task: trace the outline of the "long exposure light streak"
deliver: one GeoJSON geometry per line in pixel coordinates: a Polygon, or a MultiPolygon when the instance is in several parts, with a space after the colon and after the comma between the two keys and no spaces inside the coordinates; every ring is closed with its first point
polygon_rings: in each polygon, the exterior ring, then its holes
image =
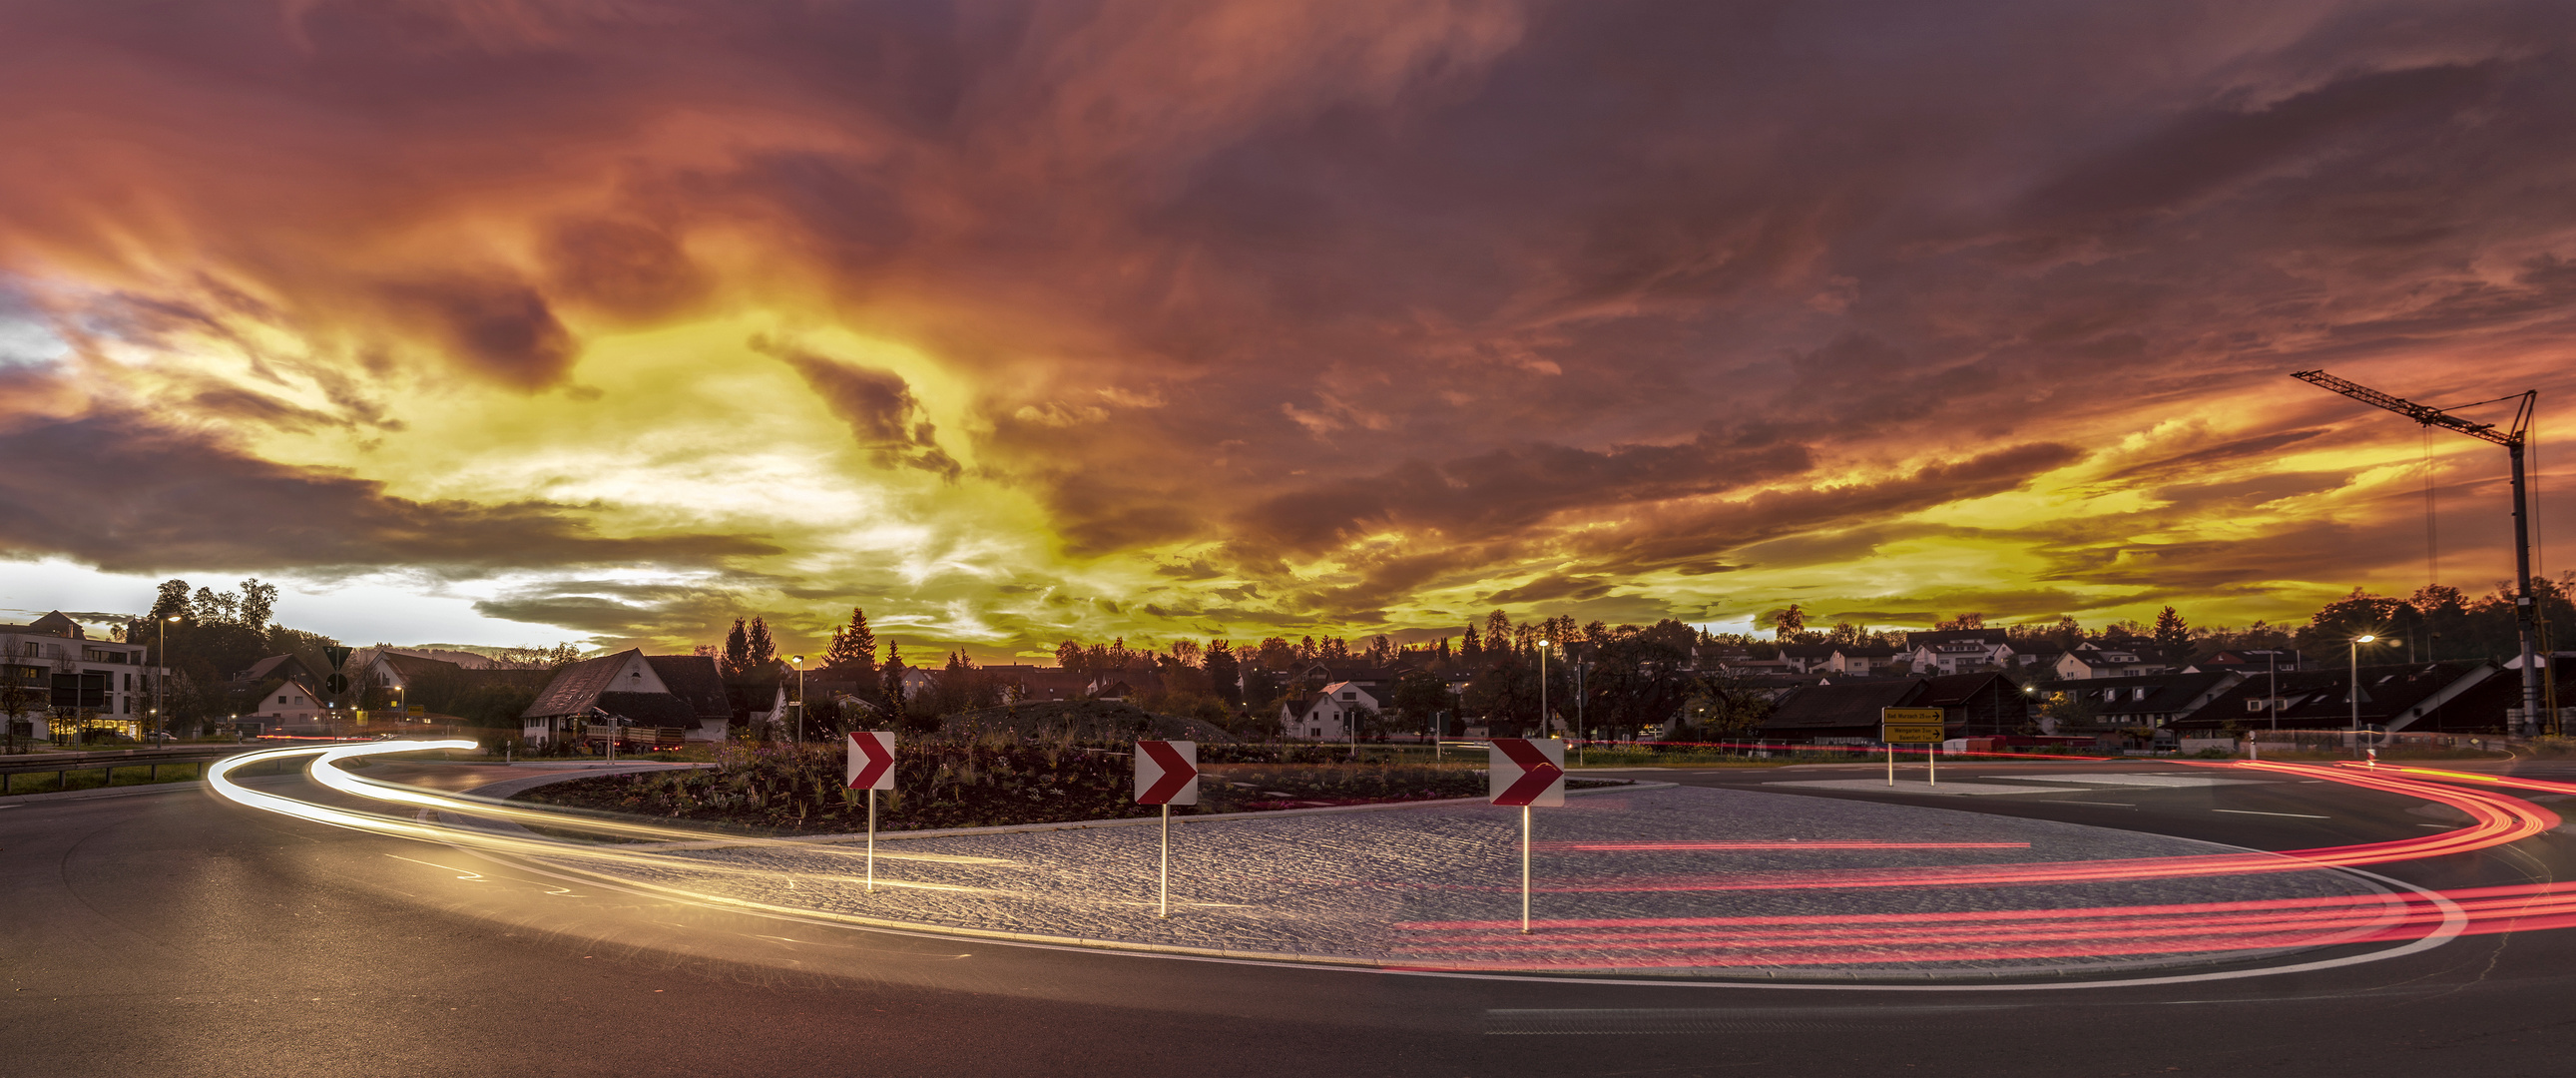
{"type": "MultiPolygon", "coordinates": [[[[2262,951],[2423,940],[2429,935],[2576,928],[2576,883],[2544,883],[2425,892],[2230,902],[1892,914],[1540,920],[1536,937],[1519,935],[1517,922],[1462,920],[1399,923],[1409,968],[1451,970],[1769,967],[2018,962],[2262,951]]],[[[842,852],[815,842],[720,835],[454,796],[349,774],[334,765],[361,756],[472,746],[455,740],[302,746],[245,754],[211,765],[206,779],[214,793],[241,804],[330,825],[532,860],[676,897],[748,910],[885,926],[892,923],[633,879],[613,870],[737,879],[855,879],[841,874],[796,872],[437,822],[437,813],[679,844],[771,847],[827,856],[842,852]],[[310,803],[246,788],[233,777],[244,766],[309,755],[314,781],[335,792],[420,810],[405,818],[310,803]]],[[[2452,806],[2471,822],[2433,835],[2316,849],[2153,858],[1851,870],[1552,879],[1538,889],[1557,893],[1994,887],[2346,868],[2467,853],[2515,842],[2559,825],[2556,814],[2519,799],[2443,781],[2576,793],[2576,785],[2420,768],[2319,766],[2251,761],[2211,765],[2311,778],[2452,806]]],[[[1681,853],[2029,849],[2027,842],[1906,842],[1877,840],[1559,842],[1551,852],[1661,855],[1681,853]]],[[[1048,898],[1044,889],[1005,892],[879,877],[880,885],[1048,898]]],[[[1008,865],[997,859],[923,855],[920,859],[1008,865]]]]}

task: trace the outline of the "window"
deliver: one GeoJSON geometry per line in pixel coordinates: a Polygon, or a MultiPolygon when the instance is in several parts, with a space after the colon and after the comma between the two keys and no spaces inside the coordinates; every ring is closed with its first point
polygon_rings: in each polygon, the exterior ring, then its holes
{"type": "Polygon", "coordinates": [[[1339,699],[1346,701],[1354,701],[1358,699],[1358,694],[1355,692],[1345,692],[1339,695],[1339,699]]]}
{"type": "Polygon", "coordinates": [[[278,698],[277,702],[282,705],[288,703],[288,697],[282,693],[278,698]]]}

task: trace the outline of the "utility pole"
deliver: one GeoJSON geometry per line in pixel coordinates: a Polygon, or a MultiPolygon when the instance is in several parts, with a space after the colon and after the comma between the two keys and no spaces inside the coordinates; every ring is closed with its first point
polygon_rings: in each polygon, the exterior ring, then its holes
{"type": "MultiPolygon", "coordinates": [[[[2539,671],[2538,642],[2546,630],[2532,584],[2531,549],[2525,454],[2530,430],[2536,414],[2536,389],[2481,404],[2519,399],[2510,427],[2501,431],[2492,423],[2480,423],[2453,415],[2451,411],[2409,401],[2315,370],[2293,373],[2293,377],[2389,411],[2404,415],[2427,427],[2436,426],[2503,446],[2508,450],[2516,558],[2516,607],[2524,720],[2535,733],[2550,730],[2541,725],[2544,680],[2539,671]]],[[[2547,695],[2555,702],[2554,682],[2547,695]]]]}

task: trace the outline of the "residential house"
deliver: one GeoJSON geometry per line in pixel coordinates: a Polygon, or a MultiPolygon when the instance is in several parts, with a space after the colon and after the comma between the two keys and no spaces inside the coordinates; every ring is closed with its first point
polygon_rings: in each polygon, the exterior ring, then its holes
{"type": "Polygon", "coordinates": [[[1909,663],[1909,673],[1919,676],[1948,675],[2000,668],[2011,653],[2007,632],[2003,628],[1906,632],[1900,658],[1909,663]]]}
{"type": "Polygon", "coordinates": [[[1833,744],[1869,744],[1878,742],[1882,708],[1941,708],[1950,737],[1993,737],[2020,734],[2031,724],[2031,704],[2018,683],[1997,672],[1975,672],[1925,677],[1854,679],[1789,689],[1757,729],[1757,736],[1765,740],[1833,744]]]}
{"type": "Polygon", "coordinates": [[[2204,671],[2217,670],[2232,670],[2248,674],[2260,674],[2301,669],[2300,654],[2294,649],[2281,648],[2277,649],[2229,649],[2220,651],[2203,660],[2191,664],[2186,668],[2204,671]]]}
{"type": "MultiPolygon", "coordinates": [[[[2083,725],[2097,729],[2160,728],[2197,712],[2246,679],[2240,672],[2223,671],[2185,672],[2085,680],[2056,686],[2051,694],[2069,696],[2081,705],[2076,709],[2090,716],[2083,725]]],[[[2049,722],[2050,733],[2067,733],[2049,722]]]]}
{"type": "Polygon", "coordinates": [[[1359,682],[1337,681],[1326,685],[1307,700],[1282,702],[1280,719],[1283,735],[1289,739],[1334,741],[1350,739],[1364,712],[1385,711],[1382,696],[1359,682]]]}
{"type": "MultiPolygon", "coordinates": [[[[613,720],[630,727],[680,730],[684,740],[715,741],[725,737],[727,723],[712,716],[712,702],[703,698],[705,687],[684,663],[671,666],[691,694],[687,699],[673,689],[656,663],[635,648],[578,662],[559,668],[522,715],[522,738],[541,745],[584,736],[588,723],[613,720]]],[[[707,658],[702,656],[664,656],[668,659],[707,658]]]]}
{"type": "Polygon", "coordinates": [[[264,726],[289,726],[323,722],[336,717],[337,711],[319,692],[295,680],[279,678],[272,678],[258,686],[252,710],[240,718],[262,721],[264,726]]]}
{"type": "Polygon", "coordinates": [[[2360,667],[2357,709],[2350,668],[2331,666],[2270,676],[2249,676],[2189,715],[2167,724],[2177,729],[2216,731],[2232,725],[2297,730],[2349,730],[2357,710],[2360,724],[2396,731],[2503,733],[2503,696],[2476,693],[2480,685],[2513,678],[2487,659],[2360,667]]]}
{"type": "Polygon", "coordinates": [[[1782,647],[1780,662],[1784,672],[1795,674],[1830,674],[1851,677],[1873,676],[1887,672],[1890,666],[1906,656],[1898,649],[1886,646],[1849,644],[1821,644],[1817,645],[1787,645],[1782,647]]]}
{"type": "Polygon", "coordinates": [[[14,684],[20,707],[13,713],[0,716],[8,735],[26,739],[47,741],[53,735],[51,717],[90,713],[88,724],[138,736],[152,717],[154,680],[167,674],[163,668],[145,666],[148,656],[144,641],[129,643],[90,640],[83,625],[55,610],[25,625],[0,625],[0,677],[14,684]]]}
{"type": "Polygon", "coordinates": [[[2057,680],[2067,681],[2136,676],[2163,673],[2175,670],[2177,665],[2156,648],[2140,645],[2104,646],[2089,641],[2061,655],[2054,670],[2057,680]]]}

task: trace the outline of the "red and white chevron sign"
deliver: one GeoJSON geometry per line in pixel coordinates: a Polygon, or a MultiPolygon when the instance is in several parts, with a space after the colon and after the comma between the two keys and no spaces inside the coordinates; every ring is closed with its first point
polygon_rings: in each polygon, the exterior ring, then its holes
{"type": "Polygon", "coordinates": [[[890,732],[850,732],[846,771],[848,789],[889,790],[895,788],[894,763],[895,734],[890,732]]]}
{"type": "Polygon", "coordinates": [[[1491,804],[1515,806],[1561,807],[1564,803],[1564,740],[1558,739],[1494,738],[1492,742],[1489,763],[1489,789],[1491,804]]]}
{"type": "Polygon", "coordinates": [[[1196,745],[1191,741],[1140,740],[1136,743],[1135,762],[1135,800],[1140,804],[1195,805],[1198,799],[1198,770],[1195,764],[1196,745]]]}

